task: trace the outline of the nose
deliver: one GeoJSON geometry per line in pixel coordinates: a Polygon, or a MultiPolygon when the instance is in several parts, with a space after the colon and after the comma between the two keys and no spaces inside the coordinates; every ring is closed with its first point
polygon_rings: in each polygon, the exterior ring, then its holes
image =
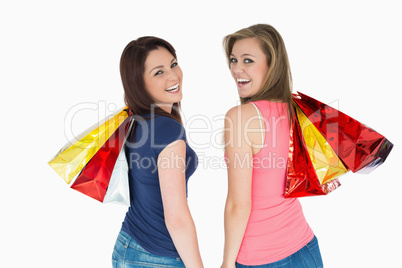
{"type": "Polygon", "coordinates": [[[243,73],[244,71],[243,65],[240,63],[235,63],[237,64],[232,64],[231,67],[232,73],[237,76],[238,75],[243,73]]]}
{"type": "Polygon", "coordinates": [[[170,70],[168,78],[168,80],[176,82],[180,81],[179,80],[179,76],[176,72],[175,70],[170,70]]]}

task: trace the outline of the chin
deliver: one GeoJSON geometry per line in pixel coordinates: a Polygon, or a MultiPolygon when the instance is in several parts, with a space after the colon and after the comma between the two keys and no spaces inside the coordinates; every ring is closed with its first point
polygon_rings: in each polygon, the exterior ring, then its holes
{"type": "Polygon", "coordinates": [[[176,103],[180,102],[182,99],[182,97],[178,98],[175,98],[168,101],[173,104],[176,103]]]}
{"type": "Polygon", "coordinates": [[[254,95],[248,94],[243,94],[239,93],[239,97],[244,98],[249,98],[253,96],[254,95]]]}
{"type": "Polygon", "coordinates": [[[178,97],[177,95],[177,99],[176,97],[174,102],[180,102],[182,99],[182,94],[179,95],[178,97]]]}
{"type": "Polygon", "coordinates": [[[258,92],[258,90],[256,91],[252,89],[247,90],[242,91],[240,90],[238,91],[239,97],[244,98],[250,98],[257,94],[258,92]]]}

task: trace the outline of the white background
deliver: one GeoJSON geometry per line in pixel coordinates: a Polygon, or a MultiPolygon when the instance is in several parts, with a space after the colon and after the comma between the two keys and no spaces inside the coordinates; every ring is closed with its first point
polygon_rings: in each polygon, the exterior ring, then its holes
{"type": "Polygon", "coordinates": [[[401,195],[402,187],[400,106],[402,46],[400,33],[402,23],[398,1],[325,1],[198,1],[75,1],[2,1],[0,5],[1,131],[1,190],[0,267],[111,267],[112,249],[127,208],[119,205],[104,205],[72,189],[46,164],[67,141],[68,132],[77,134],[107,115],[109,111],[84,110],[75,114],[72,121],[65,127],[65,119],[76,105],[106,105],[110,108],[123,106],[123,93],[118,70],[120,54],[128,42],[144,35],[155,35],[166,39],[175,46],[184,76],[182,108],[185,118],[203,114],[212,121],[209,130],[199,122],[187,127],[190,142],[203,161],[189,182],[189,203],[197,228],[201,252],[206,268],[219,267],[222,258],[223,242],[223,211],[226,194],[226,170],[206,163],[210,158],[221,159],[223,152],[221,148],[195,146],[210,141],[212,133],[224,126],[215,116],[223,116],[230,107],[238,104],[235,86],[228,71],[221,43],[225,35],[256,23],[270,23],[280,32],[286,43],[294,80],[294,91],[300,91],[327,103],[337,103],[340,110],[375,129],[396,144],[386,163],[369,175],[349,173],[341,178],[342,186],[328,196],[301,199],[306,217],[319,240],[325,267],[400,267],[400,242],[402,238],[401,195]],[[204,133],[197,133],[191,128],[204,127],[204,133]]]}

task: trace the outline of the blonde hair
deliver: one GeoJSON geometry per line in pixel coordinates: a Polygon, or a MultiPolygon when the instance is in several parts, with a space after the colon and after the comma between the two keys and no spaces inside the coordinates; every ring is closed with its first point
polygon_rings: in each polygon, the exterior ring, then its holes
{"type": "Polygon", "coordinates": [[[256,94],[248,98],[244,98],[240,97],[241,104],[245,104],[251,101],[266,100],[288,102],[289,116],[293,113],[292,104],[292,77],[287,53],[283,39],[277,30],[270,25],[264,24],[256,24],[238,31],[232,34],[227,35],[223,40],[223,44],[225,51],[229,67],[230,69],[230,57],[234,45],[236,41],[248,38],[256,38],[260,43],[262,50],[266,56],[267,63],[269,70],[262,87],[256,94]]]}

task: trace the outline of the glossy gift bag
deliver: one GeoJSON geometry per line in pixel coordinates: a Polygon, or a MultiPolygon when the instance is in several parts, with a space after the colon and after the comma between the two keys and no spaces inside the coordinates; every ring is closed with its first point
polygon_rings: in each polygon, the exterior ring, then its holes
{"type": "Polygon", "coordinates": [[[75,143],[68,146],[64,146],[54,158],[48,164],[69,184],[73,182],[71,188],[81,192],[101,202],[117,202],[129,205],[128,168],[124,152],[124,144],[134,121],[131,115],[131,111],[127,107],[112,115],[107,119],[102,121],[82,134],[75,143]]]}
{"type": "Polygon", "coordinates": [[[294,116],[291,127],[289,153],[285,197],[297,197],[317,195],[325,195],[340,186],[338,177],[350,171],[354,172],[369,173],[385,161],[393,146],[386,138],[377,132],[345,114],[298,91],[293,98],[294,116]]]}

